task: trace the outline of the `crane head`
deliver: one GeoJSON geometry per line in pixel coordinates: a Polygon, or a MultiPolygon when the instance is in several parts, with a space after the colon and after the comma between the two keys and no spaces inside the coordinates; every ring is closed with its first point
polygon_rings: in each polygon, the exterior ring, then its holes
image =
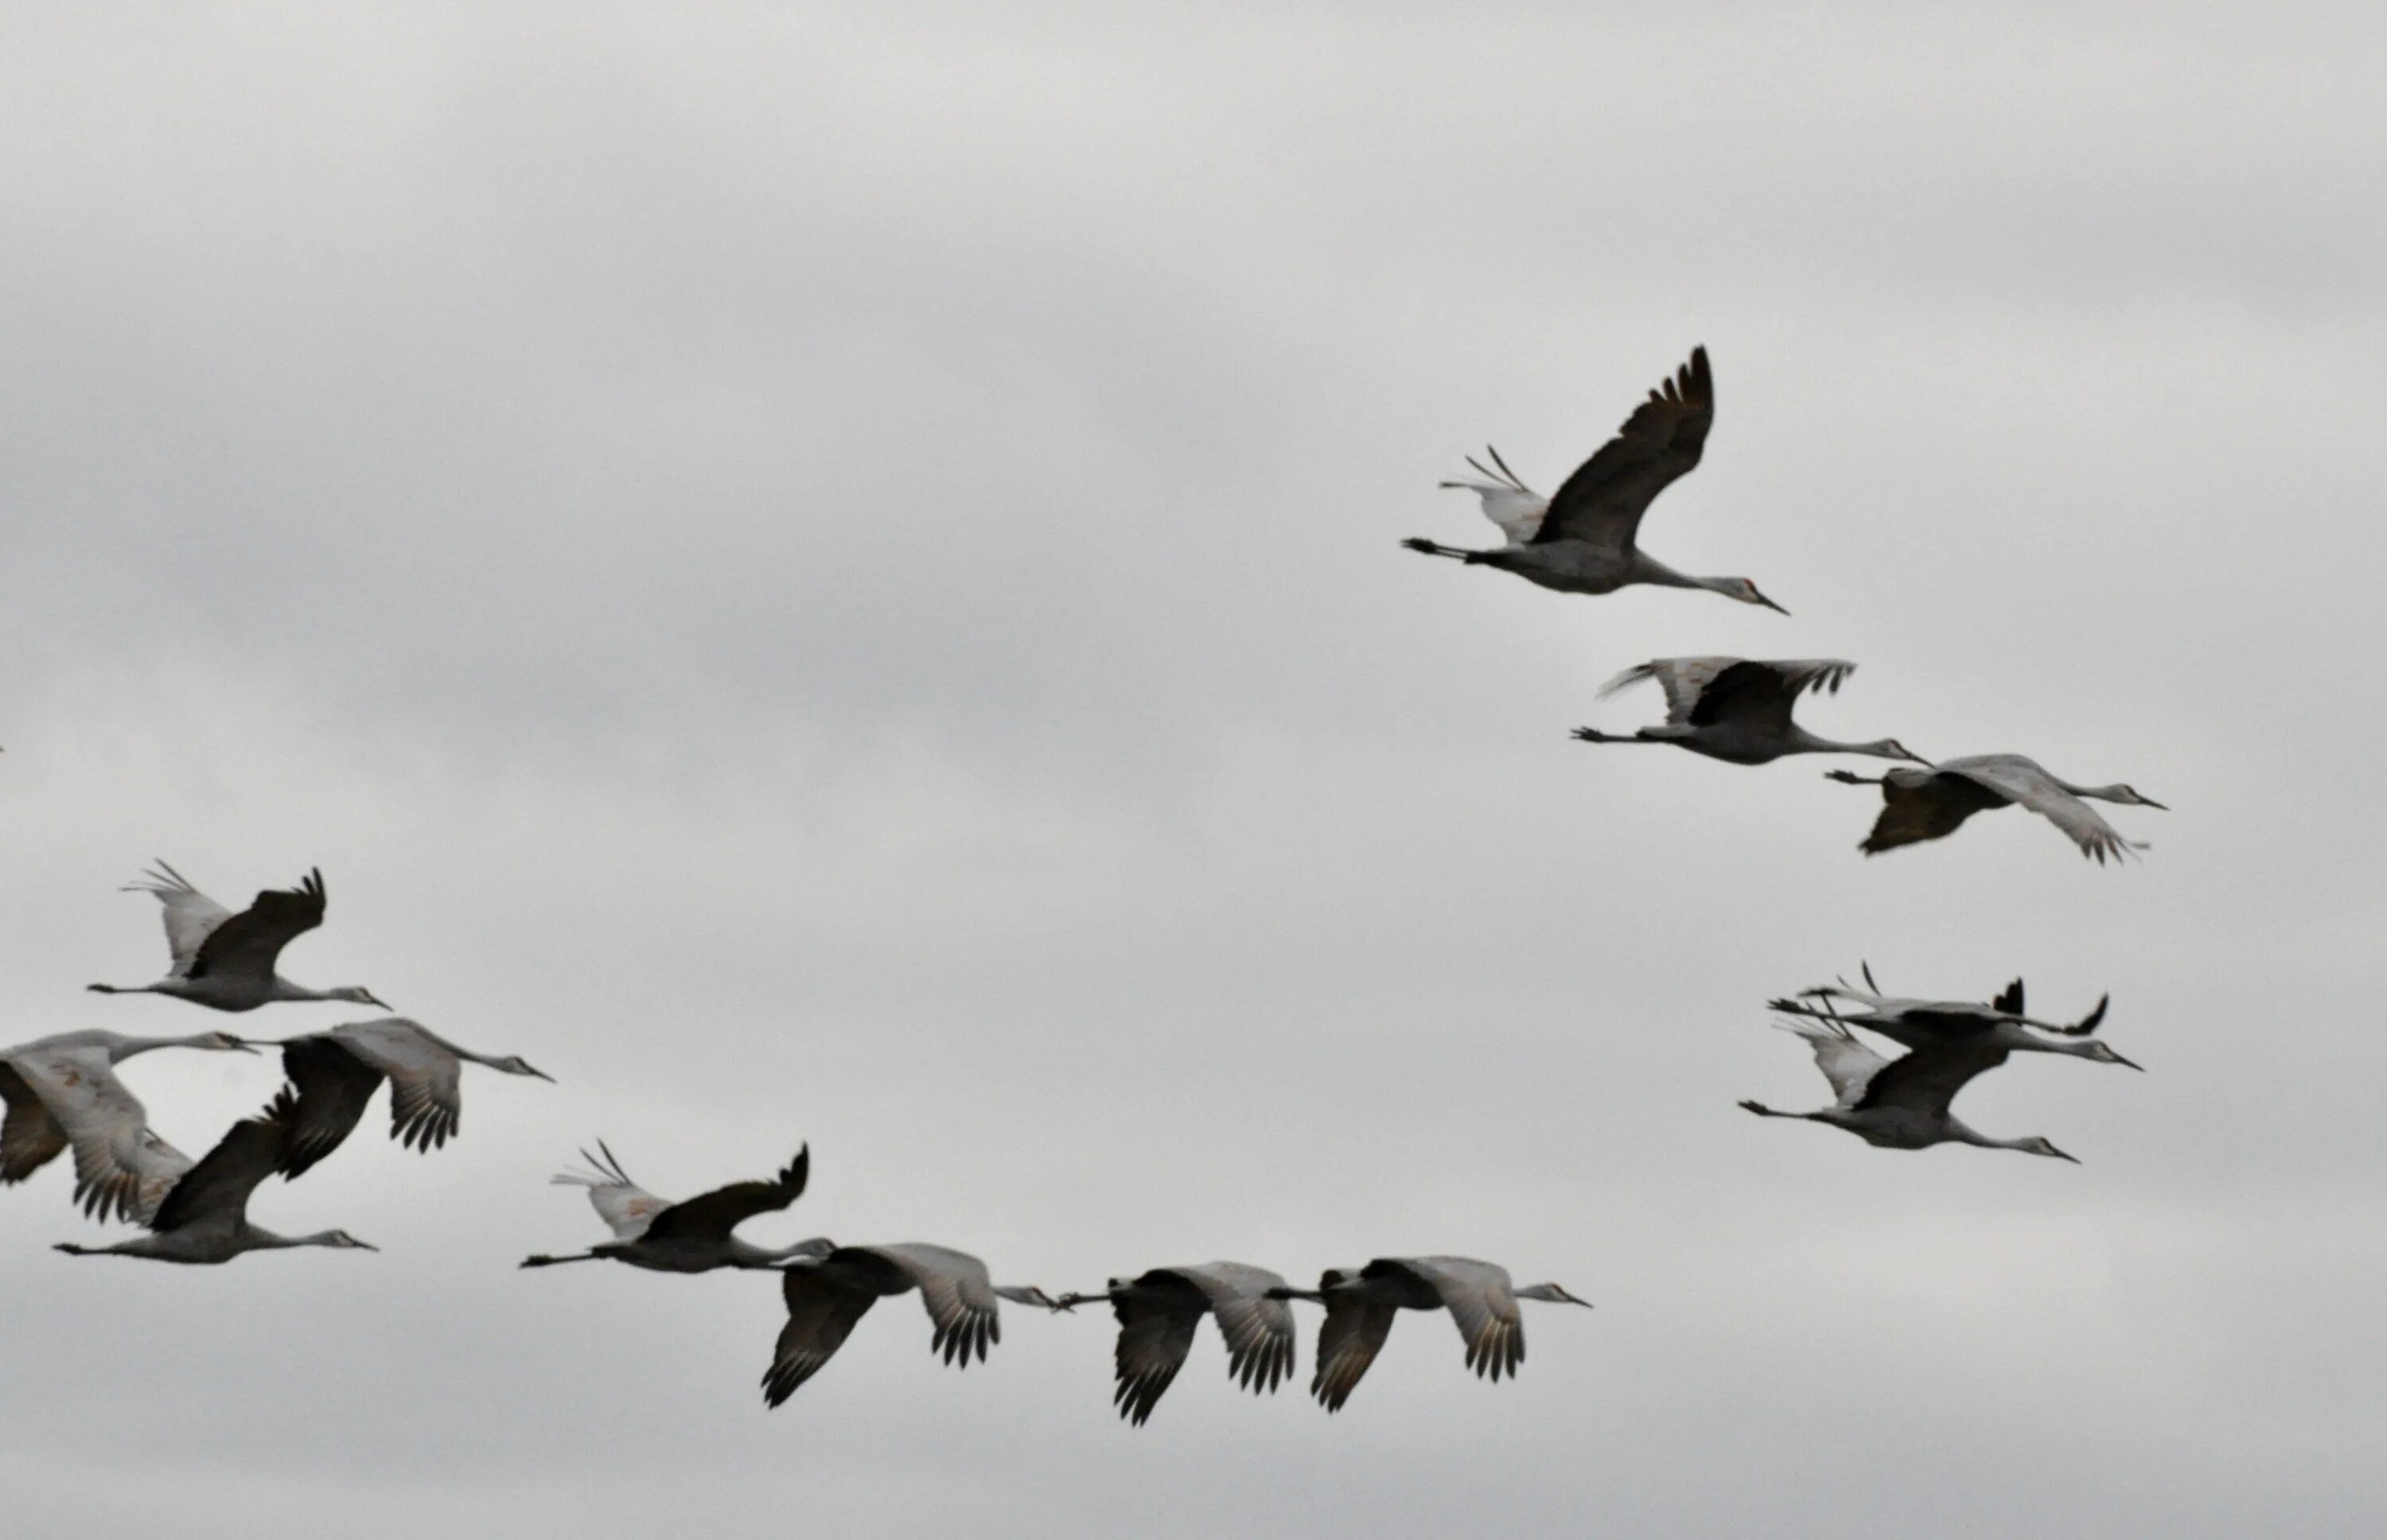
{"type": "Polygon", "coordinates": [[[1743,577],[1730,580],[1730,586],[1724,590],[1728,596],[1745,603],[1764,607],[1788,616],[1790,612],[1762,593],[1752,580],[1743,577]]]}
{"type": "Polygon", "coordinates": [[[2121,1065],[2143,1072],[2142,1067],[2114,1051],[2102,1041],[2092,1039],[2086,1041],[2080,1055],[2097,1062],[2121,1065]]]}

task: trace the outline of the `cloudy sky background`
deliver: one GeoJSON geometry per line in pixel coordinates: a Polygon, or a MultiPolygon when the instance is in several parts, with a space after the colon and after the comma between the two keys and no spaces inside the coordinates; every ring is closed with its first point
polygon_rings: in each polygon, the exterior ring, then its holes
{"type": "MultiPolygon", "coordinates": [[[[656,1533],[766,1523],[1057,1534],[2203,1534],[2377,1533],[2387,1521],[2381,1105],[2378,635],[2387,368],[2381,21],[2365,6],[1444,8],[1320,4],[1170,17],[1075,5],[10,10],[0,16],[1,1041],[67,1029],[306,1031],[357,1013],[288,1005],[238,1020],[78,991],[159,970],[156,905],[114,889],[160,854],[228,903],[322,865],[332,917],[284,959],[303,982],[363,984],[464,1044],[530,1057],[561,1084],[469,1075],[462,1140],[427,1159],[391,1145],[380,1105],[337,1158],[253,1208],[273,1229],[350,1228],[385,1254],[293,1253],[204,1270],[56,1256],[51,1242],[116,1240],[69,1211],[64,1163],[0,1201],[0,1480],[21,1534],[234,1535],[303,1507],[331,1534],[656,1533]],[[544,1179],[600,1134],[647,1185],[679,1195],[815,1151],[812,1193],[753,1239],[941,1240],[1049,1290],[1220,1256],[1302,1275],[1389,1253],[1475,1254],[1595,1299],[1593,1315],[1531,1306],[1522,1378],[1476,1382],[1446,1320],[1407,1317],[1345,1414],[1232,1393],[1213,1334],[1142,1432],[1111,1415],[1108,1320],[1011,1312],[992,1361],[962,1376],[933,1362],[916,1301],[885,1305],[788,1407],[758,1399],[781,1307],[768,1279],[512,1267],[599,1237],[585,1204],[544,1179]],[[1878,804],[1798,760],[1753,770],[1565,738],[1653,719],[1657,698],[1591,699],[1618,668],[1674,652],[1850,656],[1863,670],[1809,724],[1942,755],[2015,750],[2080,781],[2129,780],[2178,811],[2115,813],[2149,858],[2101,870],[2017,813],[1873,862],[1853,852],[1878,804]],[[2114,994],[2108,1037],[2150,1073],[2033,1058],[1974,1087],[1959,1108],[1988,1131],[2048,1134],[2084,1166],[1955,1148],[1905,1155],[1737,1112],[1737,1097],[1813,1106],[1824,1084],[1761,1004],[1867,960],[1894,990],[1980,995],[2019,971],[2052,1015],[2114,994]],[[1433,486],[1487,437],[1547,491],[1698,341],[1713,351],[1720,406],[1705,464],[1652,514],[1650,549],[1684,569],[1755,576],[1795,620],[1694,593],[1573,599],[1401,553],[1399,536],[1488,539],[1471,500],[1433,486]]],[[[274,1060],[158,1054],[127,1067],[162,1132],[195,1155],[274,1088],[274,1060]]]]}

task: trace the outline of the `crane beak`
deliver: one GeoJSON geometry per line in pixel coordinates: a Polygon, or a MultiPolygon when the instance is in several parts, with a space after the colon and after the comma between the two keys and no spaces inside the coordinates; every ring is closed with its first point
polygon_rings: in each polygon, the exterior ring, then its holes
{"type": "Polygon", "coordinates": [[[2143,1072],[2143,1066],[2130,1060],[2117,1053],[2113,1053],[2109,1048],[2108,1052],[2112,1054],[2111,1062],[2115,1063],[2143,1072]]]}
{"type": "Polygon", "coordinates": [[[2138,805],[2164,811],[2170,811],[2167,805],[2141,795],[2138,801],[2138,805]]]}
{"type": "Polygon", "coordinates": [[[1791,612],[1769,598],[1759,593],[1754,596],[1756,603],[1789,617],[1791,612]]]}

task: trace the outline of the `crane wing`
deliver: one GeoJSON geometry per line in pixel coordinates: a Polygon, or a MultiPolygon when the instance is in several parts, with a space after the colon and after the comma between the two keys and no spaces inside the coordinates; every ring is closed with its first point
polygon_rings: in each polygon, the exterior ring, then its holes
{"type": "Polygon", "coordinates": [[[1741,661],[1722,671],[1699,694],[1688,718],[1694,726],[1732,719],[1764,722],[1784,729],[1789,726],[1794,703],[1801,694],[1811,691],[1835,693],[1856,665],[1843,659],[1741,661]]]}
{"type": "Polygon", "coordinates": [[[1143,1424],[1185,1362],[1201,1319],[1209,1307],[1205,1292],[1191,1279],[1171,1269],[1154,1269],[1136,1280],[1134,1291],[1113,1296],[1113,1309],[1120,1327],[1115,1348],[1115,1406],[1132,1425],[1143,1424]]]}
{"type": "Polygon", "coordinates": [[[1977,1036],[1953,1042],[1914,1049],[1889,1063],[1871,1078],[1854,1109],[1901,1106],[1936,1115],[1944,1115],[1955,1095],[1974,1078],[2006,1062],[2010,1052],[1977,1036]]]}
{"type": "Polygon", "coordinates": [[[461,1127],[461,1060],[453,1050],[410,1018],[393,1016],[339,1027],[324,1035],[347,1049],[351,1055],[389,1079],[391,1085],[392,1138],[423,1153],[442,1146],[461,1127]]]}
{"type": "Polygon", "coordinates": [[[408,1147],[425,1153],[442,1146],[461,1126],[461,1060],[438,1045],[418,1041],[410,1044],[402,1056],[409,1062],[406,1070],[390,1069],[391,1087],[392,1137],[408,1147]]]}
{"type": "Polygon", "coordinates": [[[1835,1093],[1837,1105],[1846,1109],[1859,1105],[1870,1081],[1892,1061],[1856,1040],[1844,1024],[1833,1017],[1800,1012],[1787,1021],[1774,1023],[1780,1029],[1793,1032],[1811,1043],[1816,1063],[1835,1093]]]}
{"type": "Polygon", "coordinates": [[[990,1345],[1000,1341],[999,1304],[984,1264],[975,1256],[947,1247],[919,1243],[851,1248],[870,1253],[895,1267],[918,1288],[933,1329],[931,1350],[949,1363],[966,1369],[973,1356],[983,1362],[990,1345]]]}
{"type": "Polygon", "coordinates": [[[1496,449],[1486,447],[1496,470],[1469,456],[1468,462],[1484,480],[1448,479],[1438,484],[1443,489],[1464,489],[1477,494],[1484,516],[1500,528],[1509,547],[1531,543],[1550,503],[1514,475],[1496,449]]]}
{"type": "Polygon", "coordinates": [[[1575,539],[1622,552],[1633,549],[1638,525],[1650,503],[1662,490],[1699,463],[1713,417],[1713,386],[1707,352],[1699,346],[1681,368],[1632,413],[1614,436],[1585,461],[1558,489],[1534,537],[1534,544],[1575,539]]]}
{"type": "Polygon", "coordinates": [[[1918,1006],[1879,1017],[1858,1017],[1854,1024],[1891,1039],[1910,1050],[1931,1049],[1961,1043],[1990,1032],[1998,1020],[1997,1013],[1979,1007],[1940,1007],[1918,1006]]]}
{"type": "Polygon", "coordinates": [[[1432,1285],[1456,1323],[1465,1346],[1465,1366],[1479,1375],[1497,1381],[1505,1374],[1513,1375],[1523,1360],[1525,1350],[1521,1312],[1508,1270],[1497,1265],[1468,1258],[1439,1256],[1401,1260],[1400,1265],[1432,1285]]]}
{"type": "Polygon", "coordinates": [[[1601,685],[1597,696],[1603,700],[1644,680],[1656,680],[1666,692],[1669,724],[1687,725],[1703,691],[1724,672],[1744,662],[1725,655],[1656,659],[1626,670],[1601,685]]]}
{"type": "Polygon", "coordinates": [[[808,1145],[800,1148],[798,1155],[771,1180],[732,1183],[672,1205],[654,1215],[643,1232],[650,1239],[692,1238],[726,1239],[738,1225],[761,1214],[786,1209],[803,1193],[808,1178],[808,1145]]]}
{"type": "Polygon", "coordinates": [[[804,1382],[819,1371],[845,1342],[853,1327],[876,1302],[877,1294],[858,1289],[818,1267],[799,1264],[783,1270],[782,1290],[789,1319],[777,1336],[773,1360],[762,1381],[766,1405],[775,1407],[782,1404],[804,1382]]]}
{"type": "Polygon", "coordinates": [[[1656,659],[1626,670],[1605,683],[1597,693],[1603,699],[1644,680],[1657,680],[1667,694],[1670,726],[1701,726],[1727,719],[1765,722],[1787,728],[1797,697],[1810,690],[1835,692],[1856,665],[1843,659],[1818,659],[1752,661],[1722,655],[1656,659]]]}
{"type": "Polygon", "coordinates": [[[1273,1271],[1243,1264],[1218,1261],[1197,1269],[1179,1269],[1203,1290],[1229,1350],[1229,1372],[1238,1384],[1257,1394],[1270,1392],[1294,1373],[1296,1357],[1295,1322],[1289,1301],[1266,1297],[1268,1289],[1285,1287],[1287,1280],[1273,1271]]]}
{"type": "Polygon", "coordinates": [[[1885,808],[1859,849],[1869,855],[1902,846],[1948,837],[1975,814],[2006,805],[2008,797],[1961,773],[1948,774],[1943,766],[1940,770],[1909,775],[1894,771],[1881,779],[1885,808]]]}
{"type": "Polygon", "coordinates": [[[287,1040],[283,1045],[283,1066],[295,1093],[296,1108],[278,1168],[285,1178],[296,1179],[336,1149],[358,1125],[384,1076],[381,1070],[361,1061],[334,1036],[312,1035],[287,1040]]]}
{"type": "Polygon", "coordinates": [[[1972,781],[2049,819],[2087,855],[2103,864],[2110,859],[2117,862],[2142,845],[2124,839],[2091,806],[2064,788],[2037,763],[2019,755],[1992,755],[1951,762],[1941,769],[1972,781]]]}
{"type": "Polygon", "coordinates": [[[1548,505],[1547,499],[1534,493],[1476,486],[1484,514],[1501,530],[1509,546],[1520,546],[1531,543],[1538,530],[1548,505]]]}
{"type": "Polygon", "coordinates": [[[294,938],[322,924],[327,898],[319,869],[311,870],[296,890],[268,890],[259,892],[248,909],[221,920],[206,934],[194,954],[186,976],[194,979],[206,977],[245,976],[262,979],[272,978],[280,952],[294,938]]]}
{"type": "MultiPolygon", "coordinates": [[[[1808,997],[1830,1002],[1853,1001],[1865,1007],[1863,1014],[1843,1016],[1831,1005],[1817,1006],[1803,999],[1775,999],[1768,1007],[1788,1015],[1856,1026],[1888,1038],[1910,1049],[1935,1047],[1959,1042],[1991,1031],[2002,1021],[2013,1021],[2065,1032],[2074,1029],[2034,1022],[2022,1014],[2025,997],[2022,979],[2014,979],[1989,1004],[1889,997],[1855,991],[1845,986],[1825,986],[1801,992],[1808,997]]],[[[2102,1017],[2102,1011],[2093,1014],[2088,1030],[2102,1017]]]]}
{"type": "Polygon", "coordinates": [[[1311,1393],[1330,1413],[1340,1410],[1383,1345],[1395,1319],[1396,1306],[1333,1294],[1333,1287],[1355,1275],[1339,1269],[1330,1269],[1321,1276],[1320,1289],[1326,1293],[1324,1320],[1320,1326],[1311,1393]]]}
{"type": "Polygon", "coordinates": [[[21,1054],[12,1062],[15,1073],[36,1097],[72,1149],[76,1175],[72,1198],[88,1217],[135,1219],[140,1210],[140,1185],[147,1168],[141,1139],[146,1128],[145,1108],[117,1077],[103,1046],[80,1046],[21,1054]]]}
{"type": "Polygon", "coordinates": [[[6,1100],[6,1122],[0,1122],[0,1185],[22,1182],[69,1147],[69,1137],[31,1084],[8,1063],[0,1060],[0,1100],[6,1100]]]}
{"type": "Polygon", "coordinates": [[[145,1222],[166,1193],[191,1167],[191,1162],[143,1123],[113,1120],[103,1126],[96,1125],[73,1140],[78,1180],[73,1195],[88,1218],[145,1222]]]}
{"type": "Polygon", "coordinates": [[[203,893],[161,858],[151,870],[121,890],[151,892],[160,900],[171,961],[170,978],[187,977],[202,944],[233,913],[203,893]]]}
{"type": "Polygon", "coordinates": [[[131,1218],[144,1226],[155,1227],[156,1217],[171,1190],[195,1166],[188,1156],[146,1127],[141,1130],[122,1157],[122,1163],[134,1173],[131,1218]]]}
{"type": "Polygon", "coordinates": [[[287,1085],[259,1116],[236,1122],[210,1152],[172,1185],[148,1222],[151,1229],[162,1231],[216,1219],[242,1220],[253,1189],[277,1168],[288,1130],[297,1113],[297,1099],[287,1085]]]}
{"type": "Polygon", "coordinates": [[[583,1185],[594,1208],[620,1242],[635,1241],[643,1236],[655,1216],[673,1206],[672,1202],[647,1192],[628,1178],[601,1140],[598,1142],[599,1155],[592,1155],[583,1149],[582,1155],[593,1168],[589,1173],[565,1171],[550,1179],[553,1184],[583,1185]]]}

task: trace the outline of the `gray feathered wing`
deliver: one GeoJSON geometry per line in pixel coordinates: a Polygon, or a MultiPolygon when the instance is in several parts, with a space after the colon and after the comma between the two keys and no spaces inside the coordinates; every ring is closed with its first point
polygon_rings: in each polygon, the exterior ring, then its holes
{"type": "Polygon", "coordinates": [[[6,1119],[0,1123],[0,1184],[20,1183],[68,1148],[68,1134],[26,1080],[5,1062],[0,1062],[0,1100],[6,1100],[6,1119]]]}

